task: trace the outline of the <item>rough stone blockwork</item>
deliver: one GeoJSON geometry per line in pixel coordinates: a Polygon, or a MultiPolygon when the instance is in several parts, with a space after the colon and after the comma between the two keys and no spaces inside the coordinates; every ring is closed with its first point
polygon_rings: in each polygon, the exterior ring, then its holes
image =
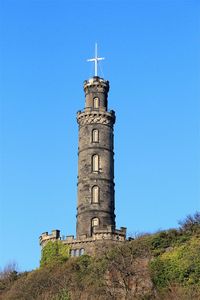
{"type": "MultiPolygon", "coordinates": [[[[108,102],[109,82],[97,76],[96,76],[84,82],[85,102],[85,107],[83,111],[78,111],[77,116],[77,120],[79,127],[78,167],[78,198],[77,211],[76,238],[69,236],[62,240],[63,244],[71,245],[71,256],[78,256],[86,253],[90,255],[94,255],[96,245],[100,242],[122,242],[126,240],[126,228],[122,227],[117,231],[115,221],[115,201],[114,178],[114,146],[113,142],[114,138],[113,127],[115,123],[115,114],[114,110],[108,111],[108,102]]],[[[40,245],[43,247],[49,240],[54,241],[60,239],[60,230],[53,230],[51,234],[43,233],[40,237],[40,245]]]]}

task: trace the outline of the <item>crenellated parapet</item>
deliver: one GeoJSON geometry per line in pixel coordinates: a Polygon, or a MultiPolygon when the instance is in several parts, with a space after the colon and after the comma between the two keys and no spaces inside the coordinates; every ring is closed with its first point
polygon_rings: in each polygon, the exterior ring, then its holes
{"type": "Polygon", "coordinates": [[[124,227],[119,228],[121,229],[114,229],[112,225],[108,225],[107,228],[103,229],[98,228],[94,228],[93,237],[96,240],[104,240],[121,241],[125,241],[126,239],[126,228],[124,227]]]}
{"type": "Polygon", "coordinates": [[[66,245],[71,248],[70,249],[70,255],[73,256],[78,256],[82,255],[86,253],[90,255],[95,255],[96,250],[100,242],[102,246],[104,246],[108,243],[114,242],[115,243],[120,243],[125,241],[126,239],[126,228],[122,227],[119,229],[114,228],[112,225],[109,225],[105,227],[100,229],[101,228],[94,228],[92,235],[93,236],[89,236],[85,234],[81,235],[77,238],[76,239],[73,235],[65,236],[67,237],[61,239],[59,230],[52,230],[51,234],[48,234],[48,232],[44,232],[40,237],[40,244],[42,248],[50,241],[53,242],[60,240],[64,245],[66,245]]]}
{"type": "Polygon", "coordinates": [[[40,237],[39,238],[39,242],[41,247],[43,248],[47,243],[47,242],[52,241],[60,240],[61,239],[60,236],[60,230],[52,230],[51,234],[47,234],[49,233],[47,232],[42,233],[40,237]]]}
{"type": "Polygon", "coordinates": [[[109,81],[105,80],[104,79],[97,76],[95,76],[89,79],[90,80],[85,80],[84,83],[84,91],[86,95],[90,93],[100,93],[107,94],[109,91],[109,81]]]}

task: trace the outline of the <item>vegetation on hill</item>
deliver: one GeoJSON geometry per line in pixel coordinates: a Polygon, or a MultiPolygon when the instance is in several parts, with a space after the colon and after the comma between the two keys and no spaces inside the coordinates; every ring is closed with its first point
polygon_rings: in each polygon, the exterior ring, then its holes
{"type": "Polygon", "coordinates": [[[31,272],[17,273],[14,267],[8,268],[1,272],[0,277],[0,299],[5,300],[50,300],[97,300],[109,300],[138,299],[149,300],[153,299],[162,300],[174,299],[179,300],[196,300],[200,299],[200,213],[197,213],[193,216],[189,216],[181,223],[179,228],[140,236],[131,241],[119,244],[115,246],[110,245],[109,248],[102,248],[101,253],[94,257],[90,257],[86,255],[75,258],[69,258],[69,248],[63,248],[62,243],[48,243],[43,252],[40,268],[31,272]]]}
{"type": "Polygon", "coordinates": [[[68,259],[70,255],[70,247],[66,245],[65,245],[59,240],[58,240],[54,242],[49,241],[42,250],[42,255],[40,263],[40,266],[43,267],[52,265],[56,265],[60,263],[63,263],[68,260],[68,259]]]}

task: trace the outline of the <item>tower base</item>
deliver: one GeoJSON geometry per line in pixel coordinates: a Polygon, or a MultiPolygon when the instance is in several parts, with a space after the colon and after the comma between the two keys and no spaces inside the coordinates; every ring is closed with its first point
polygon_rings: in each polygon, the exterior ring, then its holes
{"type": "Polygon", "coordinates": [[[91,237],[87,237],[86,235],[79,236],[77,240],[72,234],[71,236],[61,237],[59,230],[52,230],[52,234],[48,234],[48,232],[45,232],[39,237],[40,245],[42,248],[50,241],[55,241],[60,240],[64,244],[68,245],[70,248],[70,257],[79,256],[85,254],[93,256],[98,253],[98,249],[102,249],[105,245],[105,247],[112,243],[120,243],[126,241],[126,227],[121,227],[120,229],[116,229],[112,226],[108,226],[104,229],[100,229],[94,228],[94,231],[91,237]]]}

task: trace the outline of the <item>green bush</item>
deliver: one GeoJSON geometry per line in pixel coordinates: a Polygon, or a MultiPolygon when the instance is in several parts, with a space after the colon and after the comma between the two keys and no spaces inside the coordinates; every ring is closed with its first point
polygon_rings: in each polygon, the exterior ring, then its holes
{"type": "Polygon", "coordinates": [[[177,246],[155,258],[151,261],[150,265],[153,283],[158,287],[164,287],[171,283],[176,283],[186,285],[195,284],[200,285],[200,240],[197,238],[192,238],[191,240],[182,245],[177,246]]]}
{"type": "Polygon", "coordinates": [[[60,241],[49,241],[44,247],[42,250],[42,254],[40,264],[41,267],[52,265],[64,262],[69,258],[70,254],[70,248],[69,246],[64,244],[60,241]]]}
{"type": "MultiPolygon", "coordinates": [[[[161,231],[149,236],[150,243],[153,256],[160,256],[171,248],[173,247],[180,246],[188,242],[191,238],[193,234],[188,234],[188,231],[186,231],[182,229],[170,229],[165,231],[161,231]]],[[[195,225],[196,233],[198,230],[197,225],[195,225]]],[[[199,228],[200,228],[200,227],[198,224],[199,228]]]]}

